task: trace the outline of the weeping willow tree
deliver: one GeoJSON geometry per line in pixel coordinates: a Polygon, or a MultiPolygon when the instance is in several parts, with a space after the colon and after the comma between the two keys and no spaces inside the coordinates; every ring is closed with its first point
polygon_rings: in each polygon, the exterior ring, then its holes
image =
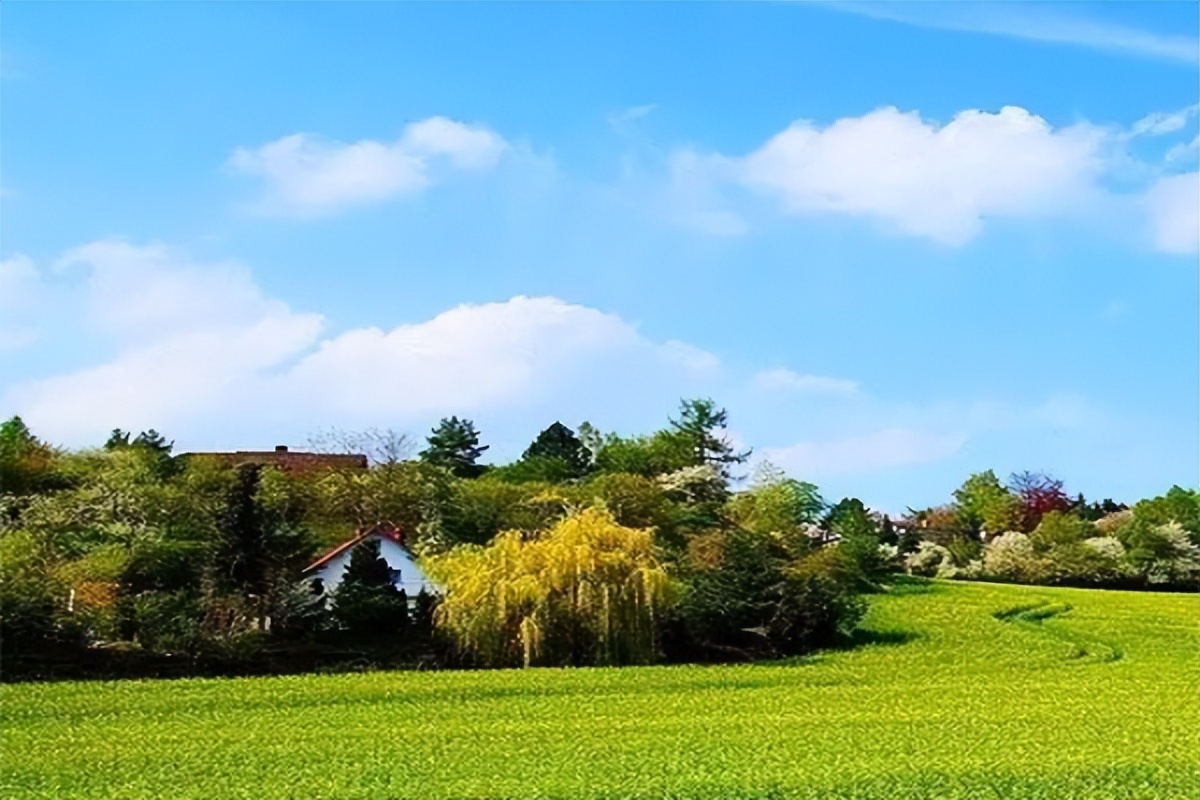
{"type": "Polygon", "coordinates": [[[462,547],[427,561],[428,570],[447,590],[434,618],[439,627],[450,634],[459,646],[481,662],[493,665],[649,663],[655,657],[655,618],[676,596],[675,586],[655,557],[652,530],[621,527],[606,510],[591,508],[567,516],[535,540],[527,540],[517,531],[502,532],[488,545],[462,547]]]}

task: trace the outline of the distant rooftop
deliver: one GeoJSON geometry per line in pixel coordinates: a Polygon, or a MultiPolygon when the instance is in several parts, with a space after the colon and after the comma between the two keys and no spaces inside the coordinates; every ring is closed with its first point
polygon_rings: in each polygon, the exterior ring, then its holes
{"type": "Polygon", "coordinates": [[[218,460],[232,467],[253,464],[274,466],[284,471],[295,473],[306,473],[321,470],[366,470],[368,466],[367,456],[362,454],[334,454],[291,451],[286,445],[279,445],[272,451],[197,452],[183,454],[188,457],[200,457],[218,460]]]}

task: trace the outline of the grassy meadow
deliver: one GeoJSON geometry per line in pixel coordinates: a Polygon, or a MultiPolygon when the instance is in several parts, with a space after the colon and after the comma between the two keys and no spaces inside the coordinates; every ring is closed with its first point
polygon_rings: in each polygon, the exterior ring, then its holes
{"type": "Polygon", "coordinates": [[[1138,593],[908,580],[872,600],[862,646],[783,663],[731,666],[419,673],[401,672],[245,679],[5,685],[0,689],[0,797],[21,798],[747,797],[962,798],[1197,798],[1200,789],[1200,595],[1138,593]]]}

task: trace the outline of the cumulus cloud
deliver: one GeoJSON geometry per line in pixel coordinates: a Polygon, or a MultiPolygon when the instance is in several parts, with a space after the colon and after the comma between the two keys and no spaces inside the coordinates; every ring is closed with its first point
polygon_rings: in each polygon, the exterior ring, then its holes
{"type": "MultiPolygon", "coordinates": [[[[176,430],[244,419],[261,424],[286,418],[305,424],[405,423],[431,414],[519,407],[552,398],[608,392],[640,398],[720,368],[715,356],[681,342],[653,342],[617,316],[550,297],[516,297],[504,302],[460,306],[421,322],[386,329],[360,328],[326,336],[321,315],[297,312],[260,291],[245,268],[235,262],[196,263],[168,247],[101,241],[70,251],[58,266],[75,277],[84,313],[82,335],[101,336],[115,346],[111,359],[86,369],[11,386],[0,403],[6,413],[18,413],[48,438],[70,444],[90,443],[114,426],[176,430]]],[[[27,263],[6,273],[24,273],[27,263]]]]}
{"type": "Polygon", "coordinates": [[[712,356],[674,343],[652,343],[619,317],[550,297],[517,297],[504,302],[459,306],[418,324],[401,325],[387,332],[377,328],[358,329],[326,341],[282,380],[295,390],[320,396],[320,402],[332,411],[420,413],[449,408],[475,410],[528,400],[533,392],[544,391],[556,382],[585,382],[593,387],[602,372],[606,379],[637,379],[658,368],[709,369],[716,365],[712,356]]]}
{"type": "Polygon", "coordinates": [[[238,148],[227,163],[235,171],[262,179],[265,193],[254,208],[261,213],[307,217],[328,215],[352,206],[375,202],[424,190],[448,169],[483,171],[495,165],[508,146],[502,137],[484,127],[468,125],[438,116],[408,125],[397,140],[390,142],[363,140],[349,144],[306,133],[289,135],[254,149],[238,148]]]}
{"type": "Polygon", "coordinates": [[[1192,172],[1161,178],[1143,197],[1144,208],[1149,215],[1154,244],[1160,251],[1182,254],[1195,254],[1200,246],[1200,173],[1192,172]]]}
{"type": "Polygon", "coordinates": [[[771,207],[791,216],[837,215],[861,218],[888,233],[922,238],[953,248],[977,238],[991,219],[1072,219],[1098,225],[1121,219],[1151,226],[1156,247],[1165,252],[1188,252],[1188,219],[1180,203],[1185,179],[1170,174],[1188,166],[1197,152],[1197,139],[1170,144],[1160,162],[1145,161],[1131,152],[1137,139],[1177,135],[1191,126],[1199,106],[1149,114],[1127,127],[1084,122],[1058,127],[1022,108],[1008,105],[997,112],[965,109],[943,124],[890,106],[823,125],[799,119],[743,156],[680,148],[668,157],[665,195],[673,222],[712,236],[736,236],[748,233],[753,215],[771,207]]]}
{"type": "Polygon", "coordinates": [[[762,454],[768,461],[796,474],[815,478],[868,473],[896,467],[937,461],[954,455],[967,440],[966,435],[959,433],[942,433],[903,428],[887,428],[866,434],[831,440],[801,442],[785,447],[766,448],[762,454]]]}
{"type": "Polygon", "coordinates": [[[961,112],[943,126],[891,107],[878,109],[861,117],[841,119],[825,127],[799,120],[744,157],[732,160],[730,170],[739,183],[778,198],[786,211],[799,214],[839,213],[871,219],[896,232],[925,237],[949,245],[961,245],[979,233],[986,217],[1024,217],[1063,212],[1091,194],[1097,177],[1103,172],[1105,133],[1087,123],[1056,129],[1040,117],[1011,105],[995,113],[974,110],[961,112]]]}
{"type": "Polygon", "coordinates": [[[845,379],[813,375],[802,375],[785,368],[777,368],[758,372],[754,377],[753,382],[759,388],[766,391],[783,391],[803,393],[832,394],[844,394],[856,392],[858,388],[857,382],[845,379]]]}

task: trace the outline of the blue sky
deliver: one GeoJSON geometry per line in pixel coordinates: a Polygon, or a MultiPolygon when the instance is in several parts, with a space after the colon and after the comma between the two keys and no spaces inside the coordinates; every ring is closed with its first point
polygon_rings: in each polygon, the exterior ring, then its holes
{"type": "Polygon", "coordinates": [[[475,418],[497,459],[512,457],[555,418],[627,433],[657,428],[683,396],[710,395],[729,408],[734,437],[793,474],[887,510],[940,502],[972,470],[1048,469],[1088,495],[1129,499],[1197,481],[1200,392],[1197,243],[1198,8],[1193,3],[949,4],[5,4],[0,10],[0,347],[0,414],[21,413],[40,435],[74,447],[99,443],[111,427],[163,429],[182,450],[300,445],[319,428],[389,427],[421,436],[442,414],[475,418]]]}

